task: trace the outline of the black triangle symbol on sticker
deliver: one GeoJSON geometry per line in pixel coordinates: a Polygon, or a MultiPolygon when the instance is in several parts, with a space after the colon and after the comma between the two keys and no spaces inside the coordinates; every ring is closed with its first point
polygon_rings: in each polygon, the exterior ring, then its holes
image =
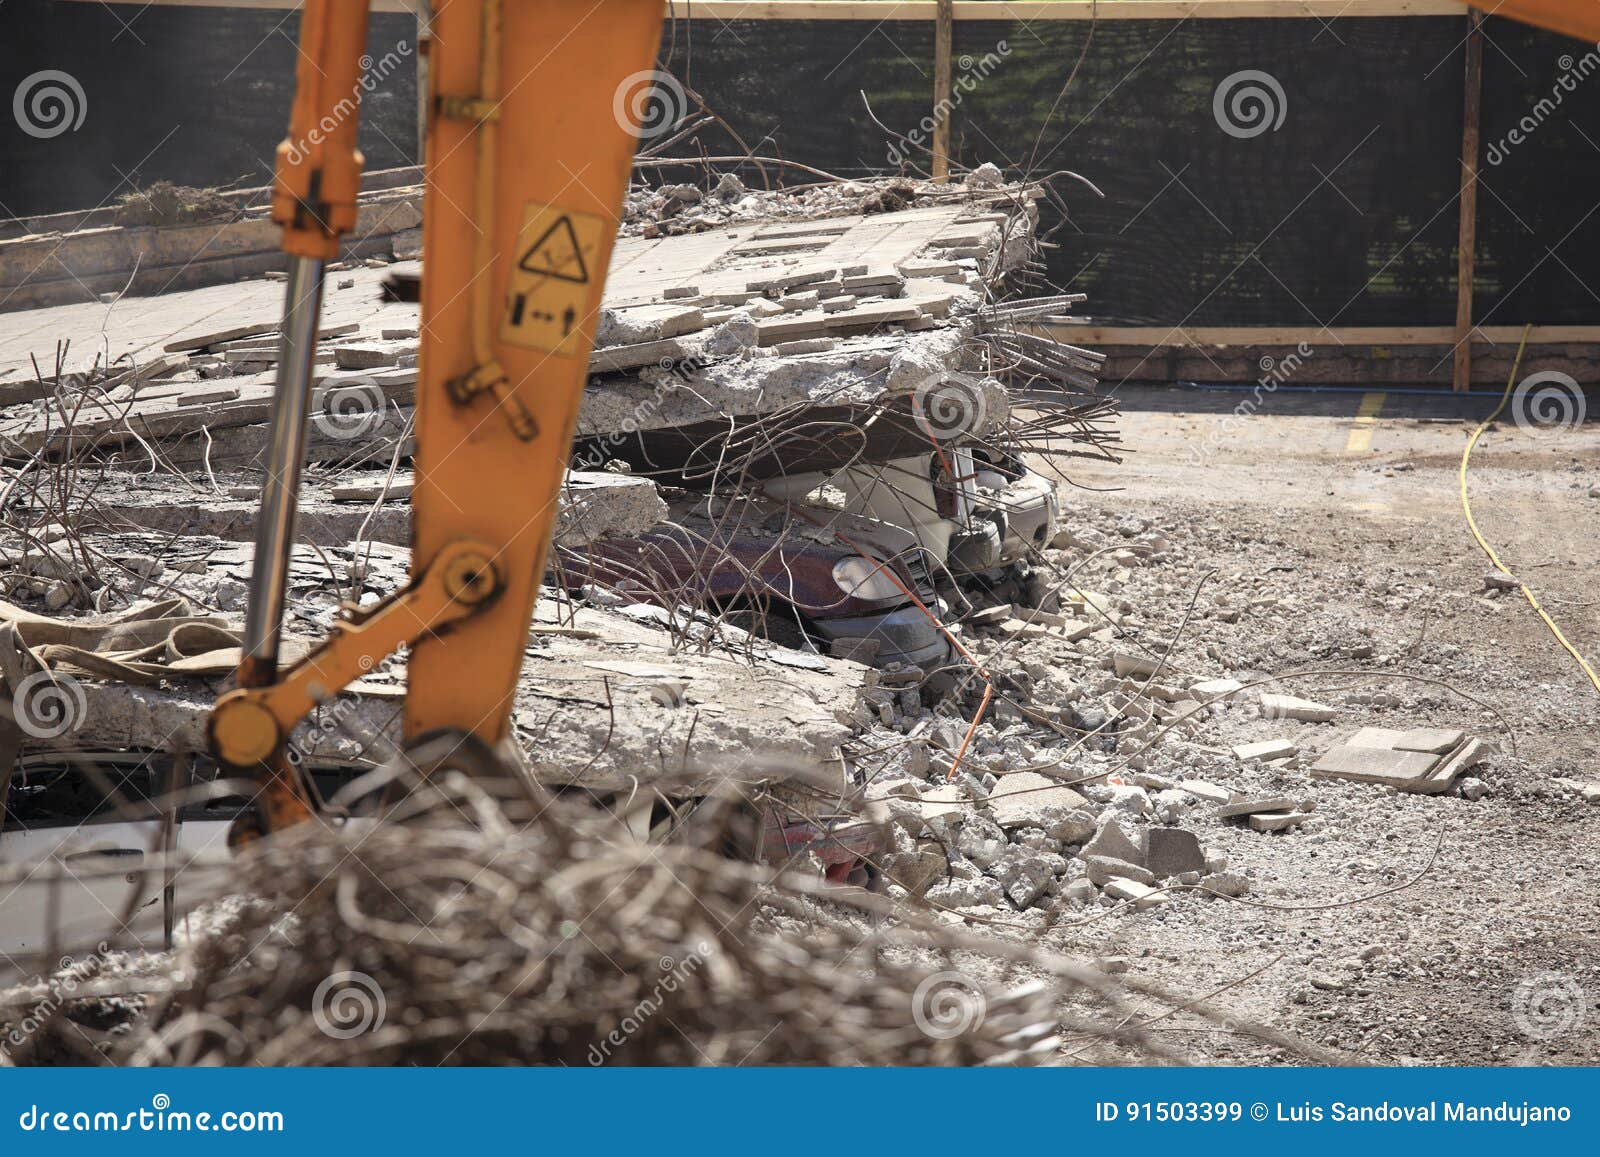
{"type": "Polygon", "coordinates": [[[569,217],[564,214],[544,232],[524,254],[518,263],[519,268],[529,273],[582,284],[589,282],[588,271],[577,236],[569,217]]]}

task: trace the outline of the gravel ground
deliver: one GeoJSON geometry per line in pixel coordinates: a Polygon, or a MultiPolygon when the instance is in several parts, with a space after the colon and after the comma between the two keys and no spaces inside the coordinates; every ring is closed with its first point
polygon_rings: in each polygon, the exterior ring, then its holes
{"type": "MultiPolygon", "coordinates": [[[[1175,731],[1143,752],[1145,775],[1202,779],[1234,791],[1313,799],[1317,818],[1295,832],[1266,835],[1216,819],[1211,805],[1196,805],[1182,822],[1253,885],[1243,901],[1210,900],[1189,892],[1152,911],[1066,906],[1045,941],[1067,952],[1117,958],[1108,966],[1198,997],[1219,991],[1213,1003],[1365,1062],[1396,1064],[1592,1064],[1600,1060],[1600,967],[1592,951],[1600,919],[1593,888],[1600,865],[1600,697],[1516,592],[1486,591],[1487,561],[1470,538],[1457,497],[1456,469],[1469,431],[1495,399],[1458,402],[1389,397],[1375,422],[1356,421],[1357,396],[1280,397],[1246,421],[1232,416],[1233,397],[1144,389],[1124,398],[1127,463],[1072,471],[1078,489],[1067,491],[1068,525],[1087,544],[1168,539],[1167,559],[1120,570],[1088,563],[1081,584],[1125,600],[1132,632],[1164,640],[1174,637],[1192,598],[1196,609],[1173,652],[1171,681],[1229,676],[1245,682],[1311,668],[1357,671],[1270,686],[1339,707],[1336,721],[1319,724],[1263,719],[1249,697],[1215,709],[1190,736],[1175,731]],[[1489,787],[1482,799],[1398,794],[1382,787],[1312,780],[1307,767],[1317,753],[1364,725],[1457,727],[1494,741],[1497,751],[1470,773],[1489,787]],[[1269,737],[1293,740],[1303,755],[1278,766],[1242,766],[1229,748],[1269,737]]],[[[1525,431],[1509,422],[1491,429],[1474,452],[1470,489],[1480,528],[1586,655],[1600,640],[1588,579],[1600,550],[1592,521],[1600,508],[1599,427],[1525,431]]],[[[1204,1062],[1264,1062],[1278,1058],[1248,1038],[1180,1013],[1154,1027],[1204,1062]]],[[[1111,676],[1083,659],[1084,680],[1111,676]]],[[[1090,553],[1079,547],[1055,559],[1068,564],[1090,553]]],[[[1070,770],[1096,766],[1080,752],[1070,770]]]]}

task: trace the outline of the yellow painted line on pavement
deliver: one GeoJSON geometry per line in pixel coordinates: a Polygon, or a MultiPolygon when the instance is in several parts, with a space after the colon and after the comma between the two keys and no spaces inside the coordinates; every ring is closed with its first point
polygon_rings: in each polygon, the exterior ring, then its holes
{"type": "Polygon", "coordinates": [[[1368,392],[1362,397],[1345,450],[1346,455],[1365,454],[1370,452],[1374,429],[1387,395],[1381,392],[1368,392]]]}

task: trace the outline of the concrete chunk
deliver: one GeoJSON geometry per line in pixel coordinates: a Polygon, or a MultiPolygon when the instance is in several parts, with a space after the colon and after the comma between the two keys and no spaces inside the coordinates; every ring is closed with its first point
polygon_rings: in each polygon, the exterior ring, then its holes
{"type": "Polygon", "coordinates": [[[1249,827],[1258,832],[1272,832],[1285,830],[1299,826],[1312,817],[1312,813],[1298,812],[1291,812],[1282,814],[1254,814],[1248,817],[1249,827]]]}
{"type": "Polygon", "coordinates": [[[1037,823],[1039,814],[1045,807],[1058,807],[1071,811],[1084,806],[1087,801],[1079,793],[1038,772],[1024,771],[1001,776],[987,801],[996,821],[1004,829],[1037,823]]]}
{"type": "Polygon", "coordinates": [[[1240,681],[1227,678],[1199,681],[1189,688],[1190,693],[1202,701],[1223,700],[1230,700],[1244,687],[1240,681]]]}
{"type": "Polygon", "coordinates": [[[1235,746],[1232,750],[1234,754],[1241,762],[1249,763],[1287,758],[1297,754],[1298,748],[1294,743],[1283,739],[1274,739],[1235,746]]]}
{"type": "Polygon", "coordinates": [[[1179,875],[1186,872],[1204,872],[1207,861],[1196,834],[1180,828],[1151,827],[1144,832],[1144,867],[1156,878],[1161,879],[1179,875]]]}
{"type": "Polygon", "coordinates": [[[918,803],[919,808],[924,822],[942,818],[959,821],[965,817],[971,808],[971,802],[962,790],[959,785],[952,784],[937,787],[924,793],[918,803]]]}
{"type": "Polygon", "coordinates": [[[751,292],[760,293],[780,292],[796,287],[830,281],[838,276],[838,267],[824,267],[795,272],[774,277],[757,279],[747,282],[746,289],[751,292]]]}
{"type": "Polygon", "coordinates": [[[397,355],[395,351],[375,345],[353,344],[337,346],[335,350],[335,361],[340,370],[356,370],[396,365],[397,355]]]}
{"type": "Polygon", "coordinates": [[[1377,727],[1362,727],[1355,734],[1345,741],[1345,745],[1350,746],[1395,749],[1400,739],[1408,733],[1401,730],[1377,727]]]}
{"type": "Polygon", "coordinates": [[[682,344],[672,338],[594,350],[590,357],[589,372],[594,373],[611,372],[667,362],[677,362],[687,354],[682,344]]]}
{"type": "Polygon", "coordinates": [[[1178,785],[1180,789],[1197,798],[1209,803],[1226,804],[1233,794],[1220,786],[1203,781],[1195,780],[1182,780],[1178,785]]]}
{"type": "Polygon", "coordinates": [[[1141,866],[1122,860],[1104,856],[1085,856],[1084,862],[1088,878],[1099,887],[1104,887],[1115,879],[1130,879],[1146,885],[1155,883],[1156,876],[1141,866]]]}
{"type": "Polygon", "coordinates": [[[1121,652],[1115,652],[1112,656],[1115,673],[1120,677],[1148,677],[1155,674],[1161,666],[1161,660],[1159,656],[1121,652]]]}
{"type": "Polygon", "coordinates": [[[1445,754],[1455,749],[1465,741],[1466,735],[1464,731],[1457,729],[1431,728],[1422,728],[1405,731],[1392,745],[1395,749],[1403,751],[1445,754]]]}
{"type": "Polygon", "coordinates": [[[1336,708],[1309,700],[1287,695],[1269,693],[1261,695],[1261,713],[1264,718],[1298,720],[1308,722],[1330,722],[1339,714],[1336,708]]]}
{"type": "Polygon", "coordinates": [[[1147,909],[1167,902],[1168,898],[1165,893],[1135,880],[1119,878],[1109,881],[1104,890],[1105,895],[1120,901],[1131,901],[1136,909],[1147,909]]]}
{"type": "Polygon", "coordinates": [[[1297,806],[1294,800],[1281,796],[1267,796],[1241,799],[1218,807],[1217,817],[1223,819],[1266,813],[1293,812],[1297,806]]]}
{"type": "Polygon", "coordinates": [[[1109,820],[1102,825],[1093,839],[1082,848],[1082,855],[1086,858],[1092,856],[1102,856],[1137,864],[1142,860],[1142,848],[1129,834],[1122,824],[1114,820],[1109,820]]]}

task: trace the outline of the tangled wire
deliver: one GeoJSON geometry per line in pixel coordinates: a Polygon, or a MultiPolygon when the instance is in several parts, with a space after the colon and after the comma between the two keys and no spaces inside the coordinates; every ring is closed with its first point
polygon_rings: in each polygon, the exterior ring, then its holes
{"type": "MultiPolygon", "coordinates": [[[[530,785],[444,772],[410,793],[385,820],[303,825],[240,853],[193,932],[170,958],[148,958],[143,969],[79,974],[70,998],[28,1018],[25,1050],[8,1049],[11,1062],[130,1065],[743,1064],[1059,1064],[1063,1038],[1104,1046],[1088,1058],[1169,1056],[1141,1034],[1120,986],[1100,973],[1029,948],[921,919],[879,896],[823,884],[803,861],[778,869],[729,859],[724,850],[760,834],[742,793],[704,799],[681,827],[682,841],[658,847],[635,841],[618,821],[584,800],[553,797],[530,785]]],[[[30,996],[0,994],[0,1026],[15,1038],[30,996]]]]}

